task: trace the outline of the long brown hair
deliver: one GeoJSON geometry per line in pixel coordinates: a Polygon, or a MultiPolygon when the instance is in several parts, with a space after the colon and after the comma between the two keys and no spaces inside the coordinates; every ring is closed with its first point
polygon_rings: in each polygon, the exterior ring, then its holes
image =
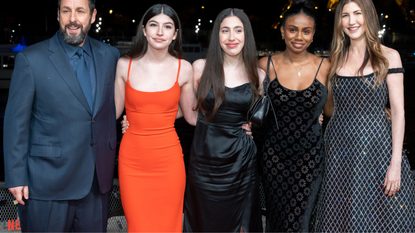
{"type": "Polygon", "coordinates": [[[148,44],[146,37],[144,36],[143,29],[146,25],[149,20],[153,17],[160,14],[164,14],[168,16],[173,20],[175,29],[177,30],[177,34],[176,39],[172,41],[168,48],[168,52],[173,56],[180,59],[182,58],[182,35],[180,21],[178,16],[174,9],[167,5],[163,4],[156,4],[151,7],[146,11],[141,19],[137,29],[137,36],[138,40],[128,53],[127,52],[126,57],[133,58],[139,58],[143,56],[147,52],[148,44]]]}
{"type": "Polygon", "coordinates": [[[366,42],[366,50],[364,60],[358,72],[362,79],[364,79],[363,72],[366,65],[370,62],[373,68],[375,75],[375,88],[378,84],[383,82],[387,75],[389,65],[388,61],[382,52],[381,45],[378,35],[378,32],[380,28],[379,23],[379,19],[374,6],[372,0],[343,0],[338,3],[335,15],[334,31],[332,40],[330,57],[331,63],[331,67],[329,73],[329,85],[331,85],[332,78],[336,75],[336,71],[348,60],[348,52],[350,45],[350,38],[343,31],[341,19],[343,6],[351,2],[355,2],[361,8],[364,19],[365,32],[364,34],[366,42]]]}
{"type": "Polygon", "coordinates": [[[221,48],[219,39],[220,25],[225,18],[231,16],[236,16],[241,20],[244,26],[245,43],[241,52],[246,71],[248,75],[249,82],[254,94],[254,99],[258,98],[259,95],[258,60],[254,37],[250,22],[248,17],[245,13],[238,9],[232,8],[228,8],[219,13],[215,21],[210,38],[209,47],[207,53],[205,66],[200,81],[197,92],[197,99],[198,101],[196,109],[201,110],[207,121],[211,121],[221,105],[226,100],[225,91],[225,81],[223,65],[224,63],[224,53],[221,48]],[[213,111],[209,113],[203,103],[212,87],[215,98],[215,100],[213,111]]]}

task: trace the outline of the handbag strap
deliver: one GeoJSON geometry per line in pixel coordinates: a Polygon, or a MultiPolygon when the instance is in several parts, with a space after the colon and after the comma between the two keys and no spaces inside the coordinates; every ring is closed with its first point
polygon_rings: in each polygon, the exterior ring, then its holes
{"type": "Polygon", "coordinates": [[[267,96],[267,93],[270,81],[269,76],[269,69],[271,57],[270,55],[268,58],[267,66],[267,70],[266,75],[263,81],[263,96],[267,96]]]}
{"type": "Polygon", "coordinates": [[[264,93],[263,96],[266,96],[268,91],[268,89],[270,82],[269,73],[270,63],[272,63],[272,65],[274,68],[275,77],[277,77],[277,75],[275,69],[274,63],[273,63],[271,55],[269,56],[268,57],[267,68],[267,72],[263,82],[264,93]]]}
{"type": "MultiPolygon", "coordinates": [[[[274,64],[272,60],[271,55],[268,58],[267,67],[267,71],[265,79],[264,77],[263,87],[264,89],[263,98],[270,98],[267,96],[268,88],[270,83],[269,74],[269,69],[271,61],[274,68],[274,72],[276,77],[276,73],[274,64]]],[[[269,103],[269,107],[270,105],[276,124],[278,130],[279,128],[278,123],[274,108],[272,103],[269,103]]]]}
{"type": "Polygon", "coordinates": [[[274,69],[274,73],[276,78],[277,76],[277,75],[273,61],[271,57],[271,56],[270,54],[268,61],[267,71],[267,75],[269,75],[269,65],[271,62],[274,69]]]}

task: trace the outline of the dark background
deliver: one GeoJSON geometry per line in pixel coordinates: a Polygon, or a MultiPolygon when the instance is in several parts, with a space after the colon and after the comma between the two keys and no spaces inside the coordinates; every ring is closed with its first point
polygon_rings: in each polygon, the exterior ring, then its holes
{"type": "MultiPolygon", "coordinates": [[[[91,27],[90,36],[119,47],[126,47],[130,46],[141,18],[145,11],[155,3],[164,3],[173,7],[179,15],[182,24],[184,44],[200,44],[203,48],[207,47],[210,31],[213,26],[210,20],[214,21],[217,14],[222,10],[229,7],[240,8],[249,16],[255,36],[258,51],[273,51],[284,50],[285,45],[281,39],[279,27],[280,17],[290,4],[290,0],[260,1],[224,1],[219,4],[215,1],[149,1],[97,0],[96,7],[98,12],[96,21],[91,27]],[[100,17],[102,23],[100,32],[96,32],[96,25],[100,17]],[[199,22],[200,18],[200,32],[195,33],[195,27],[199,22]]],[[[415,106],[413,89],[415,85],[415,0],[373,0],[377,10],[381,26],[385,25],[385,33],[382,39],[384,45],[394,48],[400,52],[406,72],[405,77],[405,94],[406,128],[404,146],[413,170],[415,167],[415,106]]],[[[10,44],[27,46],[51,37],[58,29],[56,0],[20,1],[8,1],[2,0],[0,4],[0,46],[10,44]]],[[[338,0],[314,0],[318,19],[314,41],[308,50],[312,53],[329,50],[333,31],[334,11],[338,0]]],[[[176,126],[186,156],[190,147],[193,129],[182,120],[177,120],[176,126]]],[[[1,89],[0,94],[0,140],[0,158],[3,154],[2,145],[2,129],[4,110],[7,100],[8,89],[1,89]]],[[[4,179],[0,171],[0,180],[4,179]]]]}
{"type": "MultiPolygon", "coordinates": [[[[99,33],[95,32],[96,26],[92,25],[90,35],[97,38],[113,37],[111,44],[122,39],[130,40],[135,34],[138,23],[144,12],[155,3],[165,3],[173,7],[179,15],[184,33],[185,43],[200,43],[206,45],[211,27],[209,20],[213,20],[220,11],[228,7],[234,7],[242,9],[250,18],[258,45],[258,49],[283,49],[284,45],[280,39],[279,25],[280,17],[289,5],[290,0],[279,0],[266,3],[260,1],[224,1],[219,4],[215,1],[149,1],[97,0],[96,7],[98,12],[97,19],[101,16],[103,24],[99,33]],[[198,19],[201,19],[201,30],[197,36],[194,32],[198,19]]],[[[57,13],[57,0],[19,1],[3,1],[0,5],[0,43],[18,43],[31,44],[53,35],[58,30],[57,13]]],[[[414,48],[414,44],[398,43],[392,41],[394,33],[398,34],[413,35],[415,27],[415,0],[374,0],[382,25],[385,24],[387,30],[384,40],[385,44],[399,49],[404,48],[414,48]],[[387,19],[380,14],[389,15],[387,19]]],[[[331,39],[334,17],[334,11],[337,0],[314,0],[317,11],[318,20],[317,25],[317,33],[311,50],[316,48],[328,50],[331,39]]]]}

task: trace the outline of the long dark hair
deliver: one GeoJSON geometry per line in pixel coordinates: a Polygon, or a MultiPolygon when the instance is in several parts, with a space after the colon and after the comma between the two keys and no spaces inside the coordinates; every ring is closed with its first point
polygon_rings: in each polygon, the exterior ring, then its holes
{"type": "Polygon", "coordinates": [[[147,52],[148,44],[147,40],[143,32],[143,27],[145,27],[148,21],[153,17],[160,14],[164,14],[168,16],[173,20],[174,24],[175,30],[177,30],[177,34],[176,39],[171,42],[168,49],[169,54],[175,57],[180,59],[183,57],[182,52],[182,37],[181,26],[179,18],[177,14],[174,9],[167,5],[163,4],[156,4],[149,8],[144,14],[140,21],[139,25],[137,29],[137,36],[138,40],[132,48],[126,55],[127,57],[132,58],[139,58],[143,56],[147,52]]]}
{"type": "Polygon", "coordinates": [[[258,70],[258,60],[254,37],[249,18],[245,13],[238,9],[232,8],[228,8],[219,13],[215,21],[210,38],[209,46],[206,57],[206,63],[200,81],[197,92],[197,98],[198,102],[196,108],[202,112],[207,120],[207,121],[211,121],[221,105],[226,100],[225,91],[225,81],[223,65],[224,63],[224,53],[220,45],[219,35],[220,29],[220,25],[226,17],[235,16],[241,20],[244,26],[245,43],[241,52],[246,71],[248,74],[249,82],[254,94],[253,102],[259,95],[258,89],[259,85],[258,70]],[[213,88],[215,99],[214,107],[212,112],[208,113],[203,105],[203,103],[211,88],[213,88]]]}

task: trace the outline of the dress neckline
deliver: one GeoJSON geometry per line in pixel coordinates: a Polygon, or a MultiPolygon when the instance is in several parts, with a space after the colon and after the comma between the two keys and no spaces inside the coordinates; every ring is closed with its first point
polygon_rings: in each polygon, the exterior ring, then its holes
{"type": "MultiPolygon", "coordinates": [[[[313,80],[309,86],[304,89],[300,90],[291,89],[286,87],[279,82],[278,77],[276,73],[275,71],[275,76],[275,77],[270,83],[270,84],[275,80],[277,80],[278,84],[282,87],[287,90],[292,91],[300,92],[308,90],[314,83],[316,81],[317,81],[322,85],[325,87],[325,85],[320,82],[317,78],[317,76],[319,72],[321,66],[323,62],[324,58],[322,58],[320,64],[313,80]]],[[[274,72],[275,70],[275,68],[274,66],[274,72]]]]}
{"type": "Polygon", "coordinates": [[[248,82],[246,83],[244,83],[240,85],[238,85],[234,87],[229,87],[225,85],[225,88],[230,89],[235,89],[246,85],[250,83],[248,82]]]}
{"type": "Polygon", "coordinates": [[[178,59],[178,70],[176,80],[172,87],[169,88],[165,90],[157,91],[144,91],[136,89],[132,86],[129,80],[130,70],[131,68],[132,58],[130,58],[129,66],[128,71],[127,78],[127,82],[131,89],[133,89],[135,91],[143,93],[161,93],[166,92],[172,90],[177,84],[178,86],[178,80],[180,72],[181,66],[181,59],[178,59]]]}
{"type": "MultiPolygon", "coordinates": [[[[399,73],[404,73],[405,71],[405,69],[403,68],[389,68],[388,70],[388,74],[399,73]]],[[[362,76],[360,76],[349,76],[339,75],[336,73],[335,75],[342,78],[358,78],[362,76]]],[[[364,78],[368,78],[369,77],[374,76],[374,72],[371,72],[371,73],[364,75],[363,76],[364,78]]]]}

